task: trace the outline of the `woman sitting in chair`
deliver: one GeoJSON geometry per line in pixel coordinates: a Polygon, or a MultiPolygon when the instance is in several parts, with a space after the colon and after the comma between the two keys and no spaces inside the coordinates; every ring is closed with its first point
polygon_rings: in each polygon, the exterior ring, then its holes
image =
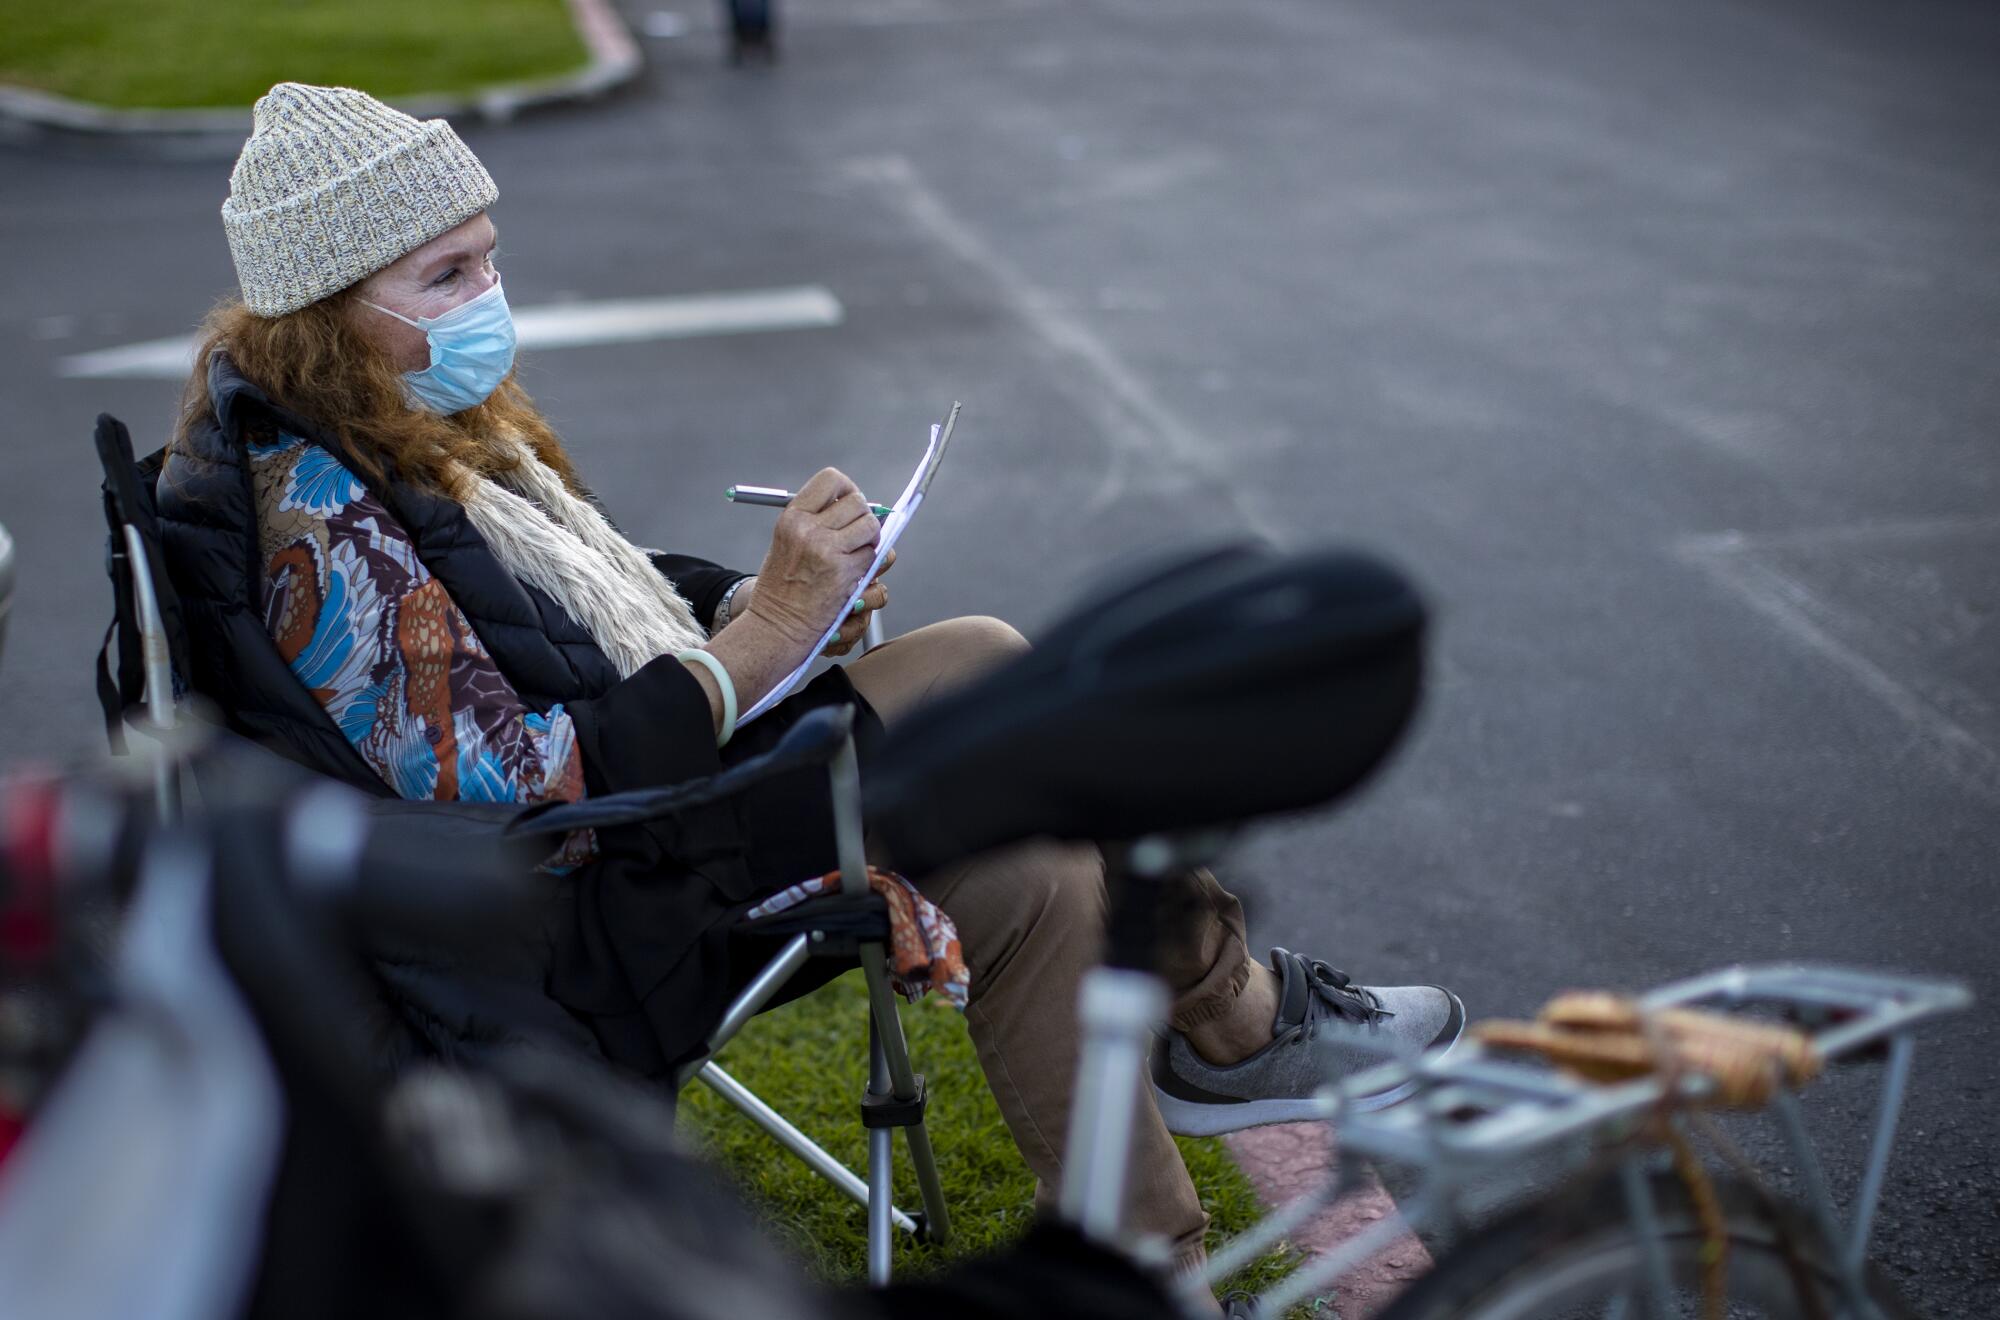
{"type": "MultiPolygon", "coordinates": [[[[197,686],[243,731],[304,764],[378,794],[414,799],[530,803],[692,780],[769,747],[802,712],[829,702],[853,705],[866,743],[929,696],[977,677],[1025,648],[1016,631],[992,618],[958,618],[913,631],[827,672],[741,730],[731,722],[807,657],[872,563],[879,525],[855,483],[831,468],[815,474],[781,515],[758,573],[637,549],[602,515],[558,438],[513,377],[515,333],[493,257],[495,183],[445,121],[419,122],[353,90],[281,84],[259,101],[222,213],[243,296],[212,315],[158,493],[169,564],[188,614],[197,686]]],[[[549,925],[530,959],[540,988],[608,1058],[640,1074],[664,1076],[696,1050],[748,968],[732,964],[725,932],[751,896],[831,869],[833,847],[822,778],[801,774],[753,789],[746,803],[668,825],[610,830],[571,840],[549,925]]],[[[1171,905],[1166,972],[1179,993],[1156,1071],[1156,1096],[1177,1129],[1209,1133],[1300,1116],[1321,1073],[1358,1064],[1357,1038],[1414,1050],[1455,1039],[1463,1011],[1438,987],[1364,988],[1323,964],[1275,949],[1267,966],[1249,957],[1238,901],[1198,872],[1171,905]]],[[[979,859],[921,880],[921,891],[955,923],[970,974],[968,1024],[986,1075],[1025,1160],[1048,1188],[1058,1182],[1077,1050],[1075,986],[1096,955],[1105,896],[1096,852],[1043,844],[979,859]]],[[[1172,1239],[1183,1261],[1199,1260],[1205,1216],[1159,1113],[1145,1113],[1135,1150],[1134,1223],[1172,1239]]],[[[506,1015],[469,1001],[461,1014],[421,1022],[429,1049],[462,1053],[506,1015]]],[[[846,654],[888,597],[876,580],[827,653],[846,654]]]]}

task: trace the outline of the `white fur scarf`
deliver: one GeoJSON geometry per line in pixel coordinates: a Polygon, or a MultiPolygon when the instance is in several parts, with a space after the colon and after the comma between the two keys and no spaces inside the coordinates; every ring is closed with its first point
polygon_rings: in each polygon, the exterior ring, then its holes
{"type": "Polygon", "coordinates": [[[641,551],[622,536],[592,504],[576,495],[523,444],[516,440],[522,463],[497,479],[475,478],[463,505],[469,519],[510,573],[545,592],[588,632],[622,675],[629,676],[658,656],[701,645],[708,639],[687,602],[641,551]]]}

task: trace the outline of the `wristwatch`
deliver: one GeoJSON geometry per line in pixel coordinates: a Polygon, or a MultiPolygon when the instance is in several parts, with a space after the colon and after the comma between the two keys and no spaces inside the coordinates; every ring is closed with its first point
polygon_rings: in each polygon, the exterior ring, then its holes
{"type": "Polygon", "coordinates": [[[714,613],[714,622],[710,632],[711,636],[723,630],[731,620],[731,611],[734,598],[739,590],[748,582],[753,581],[754,575],[737,579],[725,592],[718,603],[714,613]]]}

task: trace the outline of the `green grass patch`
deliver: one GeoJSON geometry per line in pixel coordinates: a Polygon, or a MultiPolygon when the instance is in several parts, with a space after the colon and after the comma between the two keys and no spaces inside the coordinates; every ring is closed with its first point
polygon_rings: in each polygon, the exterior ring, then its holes
{"type": "Polygon", "coordinates": [[[432,92],[451,93],[556,74],[584,66],[588,57],[563,0],[206,0],[178,3],[138,0],[0,0],[0,81],[119,108],[247,107],[276,81],[352,86],[386,98],[432,92]]]}
{"type": "MultiPolygon", "coordinates": [[[[954,1231],[949,1247],[929,1247],[897,1234],[893,1269],[900,1275],[919,1275],[1013,1240],[1031,1221],[1034,1180],[1021,1160],[981,1074],[959,1013],[932,997],[902,1013],[914,1062],[928,1077],[932,1100],[927,1114],[954,1231]]],[[[866,1080],[866,995],[858,971],[805,998],[758,1017],[717,1061],[858,1173],[865,1170],[865,1134],[859,1123],[858,1102],[866,1080]]],[[[821,1180],[706,1088],[696,1082],[682,1094],[681,1128],[730,1171],[764,1213],[774,1233],[816,1275],[829,1281],[852,1282],[865,1277],[865,1217],[863,1209],[821,1180]]],[[[1218,1139],[1178,1139],[1212,1222],[1210,1245],[1248,1226],[1261,1212],[1254,1189],[1218,1139]]],[[[1252,1265],[1233,1285],[1260,1290],[1292,1269],[1299,1257],[1282,1248],[1252,1265]]],[[[897,1137],[897,1203],[908,1210],[921,1204],[901,1137],[897,1137]]]]}

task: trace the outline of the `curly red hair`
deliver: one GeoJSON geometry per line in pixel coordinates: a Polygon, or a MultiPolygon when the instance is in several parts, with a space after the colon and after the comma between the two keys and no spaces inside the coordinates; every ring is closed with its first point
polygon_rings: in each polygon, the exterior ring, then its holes
{"type": "Polygon", "coordinates": [[[212,351],[224,350],[244,377],[262,389],[274,403],[315,423],[340,444],[367,474],[379,481],[391,465],[401,478],[458,500],[469,480],[508,471],[519,464],[518,450],[493,440],[511,432],[573,489],[581,488],[561,442],[512,372],[484,403],[447,417],[407,405],[397,367],[355,326],[350,313],[355,290],[350,288],[290,313],[268,318],[253,314],[238,298],[224,301],[204,320],[196,365],[184,393],[174,444],[181,445],[191,428],[213,417],[207,386],[207,364],[212,351]]]}

